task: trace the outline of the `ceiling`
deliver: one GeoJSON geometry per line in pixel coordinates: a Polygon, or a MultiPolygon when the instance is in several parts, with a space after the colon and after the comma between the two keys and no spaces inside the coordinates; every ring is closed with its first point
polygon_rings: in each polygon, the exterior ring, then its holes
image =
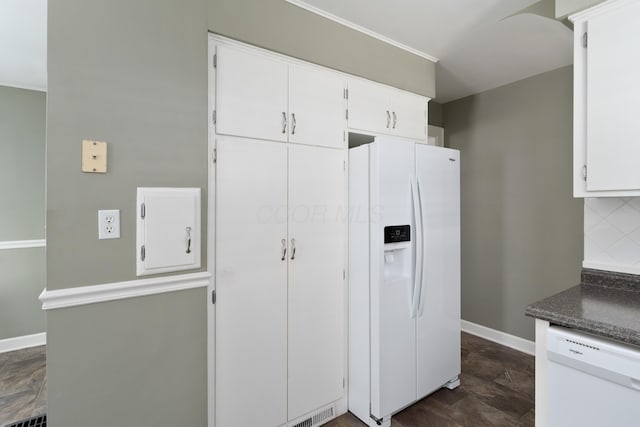
{"type": "Polygon", "coordinates": [[[0,85],[46,91],[46,28],[47,0],[0,0],[0,85]]]}
{"type": "Polygon", "coordinates": [[[436,102],[446,102],[490,89],[547,71],[572,64],[573,32],[560,22],[550,18],[531,13],[518,13],[536,10],[537,3],[553,6],[553,2],[549,0],[397,0],[391,2],[384,0],[286,0],[292,3],[361,30],[374,33],[383,39],[425,57],[436,60],[436,102]]]}

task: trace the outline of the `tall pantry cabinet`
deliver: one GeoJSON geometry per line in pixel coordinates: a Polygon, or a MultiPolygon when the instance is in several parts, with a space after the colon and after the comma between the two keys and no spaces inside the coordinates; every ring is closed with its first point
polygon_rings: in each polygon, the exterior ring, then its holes
{"type": "Polygon", "coordinates": [[[334,415],[331,404],[344,397],[345,359],[346,190],[345,83],[342,76],[237,47],[221,44],[216,47],[215,112],[216,125],[215,208],[216,298],[215,331],[215,425],[219,427],[236,426],[272,426],[293,425],[310,415],[317,419],[334,415]]]}

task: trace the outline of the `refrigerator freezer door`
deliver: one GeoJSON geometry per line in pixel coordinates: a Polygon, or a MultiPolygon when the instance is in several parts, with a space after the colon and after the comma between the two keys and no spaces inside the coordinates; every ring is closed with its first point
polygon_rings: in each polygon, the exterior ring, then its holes
{"type": "Polygon", "coordinates": [[[460,374],[460,236],[459,151],[436,147],[416,144],[416,166],[421,202],[424,246],[422,276],[422,289],[417,318],[417,397],[421,398],[440,388],[450,380],[454,379],[460,374]]]}
{"type": "Polygon", "coordinates": [[[411,316],[411,303],[413,296],[415,224],[412,207],[411,184],[415,176],[415,143],[387,138],[376,138],[376,142],[371,145],[370,160],[370,182],[371,296],[371,414],[378,418],[386,417],[416,400],[416,321],[411,316]],[[411,242],[384,244],[384,226],[411,225],[411,242]],[[385,253],[390,254],[385,263],[385,253]]]}

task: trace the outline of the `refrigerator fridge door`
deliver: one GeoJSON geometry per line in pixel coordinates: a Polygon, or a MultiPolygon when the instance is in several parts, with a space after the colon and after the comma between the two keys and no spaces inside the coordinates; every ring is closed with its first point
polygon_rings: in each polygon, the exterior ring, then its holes
{"type": "Polygon", "coordinates": [[[416,320],[411,315],[411,307],[414,295],[415,259],[415,222],[412,195],[412,185],[415,181],[415,150],[413,142],[383,138],[377,138],[370,148],[370,209],[371,327],[371,414],[379,420],[416,401],[416,320]],[[406,225],[410,231],[410,239],[385,243],[385,226],[390,231],[405,233],[406,225]]]}
{"type": "Polygon", "coordinates": [[[460,236],[459,151],[419,144],[415,144],[416,156],[416,169],[421,208],[424,246],[422,268],[422,286],[417,316],[417,398],[421,398],[440,388],[451,380],[455,381],[460,373],[460,236]]]}

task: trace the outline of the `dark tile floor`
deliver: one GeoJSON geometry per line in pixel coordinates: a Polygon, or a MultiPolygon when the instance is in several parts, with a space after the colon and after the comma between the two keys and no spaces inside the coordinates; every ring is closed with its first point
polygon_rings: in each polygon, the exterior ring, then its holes
{"type": "MultiPolygon", "coordinates": [[[[521,426],[534,426],[534,358],[506,347],[463,333],[462,338],[462,365],[461,386],[452,391],[444,389],[438,391],[392,417],[393,427],[521,426]]],[[[0,427],[10,422],[46,413],[46,379],[45,370],[46,360],[45,347],[37,347],[8,353],[0,353],[0,427]]],[[[364,425],[355,417],[348,413],[327,424],[326,427],[360,427],[364,425]]]]}
{"type": "MultiPolygon", "coordinates": [[[[534,357],[462,332],[462,365],[461,386],[452,391],[443,388],[392,417],[392,427],[447,427],[470,426],[474,427],[487,426],[534,426],[534,357]]],[[[360,427],[364,425],[353,414],[348,413],[327,424],[326,427],[360,427]]]]}
{"type": "Polygon", "coordinates": [[[6,353],[0,353],[0,427],[8,423],[46,413],[46,352],[45,345],[6,353]]]}

